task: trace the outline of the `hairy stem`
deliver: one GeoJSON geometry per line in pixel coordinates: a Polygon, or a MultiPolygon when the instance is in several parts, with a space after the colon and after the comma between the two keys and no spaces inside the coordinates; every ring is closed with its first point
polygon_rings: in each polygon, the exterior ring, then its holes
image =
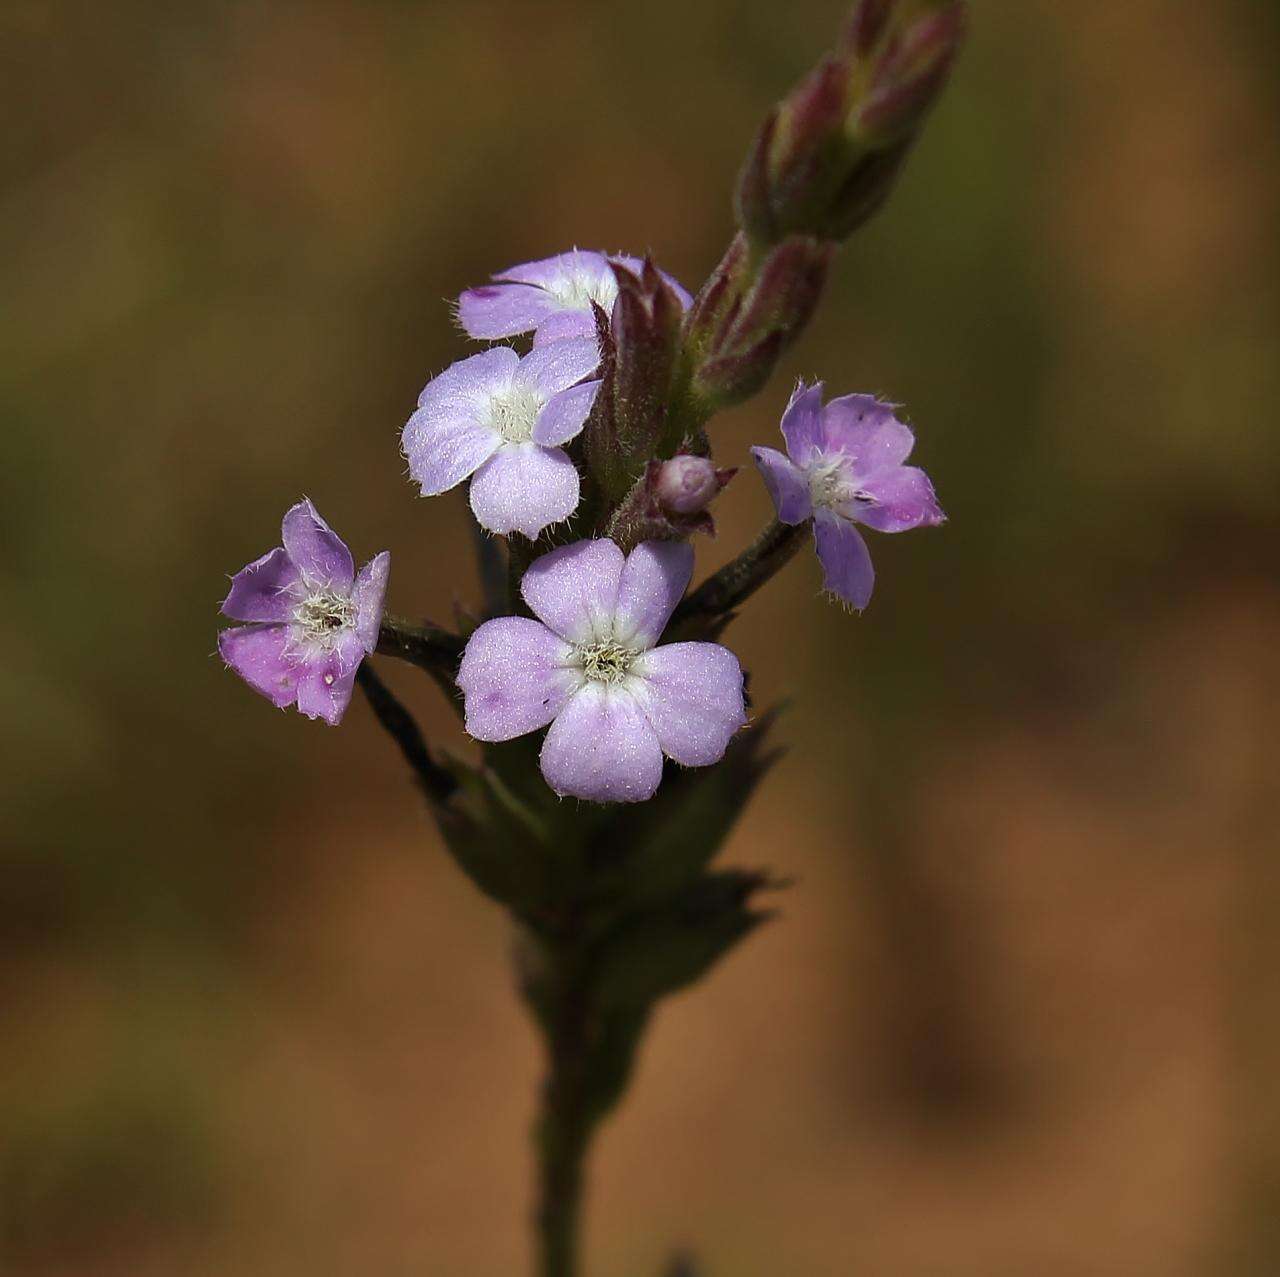
{"type": "Polygon", "coordinates": [[[520,583],[524,574],[537,556],[538,552],[535,543],[518,534],[510,534],[507,538],[508,561],[507,566],[507,614],[514,615],[528,614],[520,591],[520,583]]]}
{"type": "Polygon", "coordinates": [[[381,655],[391,656],[415,665],[427,672],[444,692],[455,711],[460,712],[455,676],[464,645],[463,640],[458,635],[430,625],[416,625],[401,618],[385,615],[381,623],[377,652],[381,655]]]}
{"type": "Polygon", "coordinates": [[[672,618],[672,626],[690,626],[722,617],[743,602],[782,568],[797,552],[808,530],[807,523],[788,525],[774,519],[741,554],[707,579],[679,605],[672,618]]]}
{"type": "Polygon", "coordinates": [[[446,801],[457,786],[454,777],[432,759],[421,731],[411,714],[376,674],[369,663],[365,662],[357,669],[356,679],[380,725],[393,738],[428,799],[433,803],[446,801]]]}

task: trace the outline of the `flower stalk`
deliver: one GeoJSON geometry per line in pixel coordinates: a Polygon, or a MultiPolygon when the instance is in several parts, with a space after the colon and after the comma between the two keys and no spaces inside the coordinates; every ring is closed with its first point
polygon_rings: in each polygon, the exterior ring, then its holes
{"type": "Polygon", "coordinates": [[[731,613],[775,575],[793,558],[803,544],[807,530],[803,525],[789,525],[774,518],[742,553],[708,578],[682,602],[672,618],[672,627],[680,634],[704,631],[718,632],[727,622],[731,613]]]}
{"type": "Polygon", "coordinates": [[[232,577],[218,649],[228,665],[270,703],[337,726],[356,687],[412,772],[452,861],[517,926],[519,987],[545,1041],[546,1069],[534,1135],[538,1172],[535,1273],[540,1277],[580,1277],[580,1226],[586,1161],[594,1132],[625,1092],[644,1028],[661,999],[695,982],[770,915],[755,902],[778,883],[765,873],[711,865],[778,751],[767,745],[776,712],[747,715],[746,671],[719,638],[739,608],[812,539],[829,592],[855,610],[867,606],[875,577],[862,529],[891,534],[944,521],[925,471],[906,463],[916,437],[894,406],[871,394],[824,396],[821,384],[798,386],[779,424],[787,452],[758,445],[750,451],[778,515],[752,543],[690,593],[694,533],[715,534],[712,507],[737,469],[716,464],[707,425],[716,410],[755,395],[816,310],[839,243],[882,205],[947,74],[963,29],[962,0],[859,0],[839,43],[761,125],[742,169],[735,198],[737,233],[696,299],[650,259],[576,249],[509,267],[458,297],[457,320],[468,336],[488,345],[429,380],[401,434],[410,475],[428,497],[466,484],[477,536],[481,606],[457,609],[456,632],[384,613],[390,554],[378,553],[357,571],[350,549],[304,497],[283,516],[281,543],[232,577]],[[481,753],[474,765],[429,747],[414,717],[374,671],[371,657],[391,657],[421,669],[442,692],[481,753]]]}

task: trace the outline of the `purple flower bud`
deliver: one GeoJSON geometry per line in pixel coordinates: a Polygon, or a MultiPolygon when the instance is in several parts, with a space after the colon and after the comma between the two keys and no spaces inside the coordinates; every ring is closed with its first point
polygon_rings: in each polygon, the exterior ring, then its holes
{"type": "Polygon", "coordinates": [[[695,377],[695,390],[712,404],[723,405],[742,401],[757,391],[769,377],[781,352],[799,333],[817,305],[828,271],[835,245],[811,237],[793,236],[769,250],[744,296],[734,299],[718,320],[718,327],[703,344],[702,364],[695,377]]]}
{"type": "Polygon", "coordinates": [[[350,551],[306,498],[287,511],[282,523],[282,545],[246,566],[234,578],[221,610],[226,616],[249,624],[220,631],[217,644],[223,660],[253,688],[281,709],[295,703],[302,714],[337,726],[349,703],[358,666],[377,645],[390,558],[384,551],[356,573],[350,551]]]}
{"type": "Polygon", "coordinates": [[[466,730],[479,741],[506,741],[550,725],[540,754],[541,771],[556,793],[597,802],[636,802],[651,798],[661,781],[664,755],[687,767],[715,764],[746,719],[741,666],[731,652],[716,643],[690,642],[656,645],[692,574],[693,552],[686,542],[645,542],[626,556],[612,541],[599,538],[565,546],[537,559],[521,581],[521,593],[535,617],[503,617],[483,623],[468,640],[456,681],[465,698],[466,730]]]}
{"type": "Polygon", "coordinates": [[[827,54],[763,122],[739,177],[735,200],[740,225],[758,248],[797,234],[837,240],[844,238],[883,203],[927,110],[936,99],[964,34],[965,0],[861,0],[834,52],[827,54]]]}
{"type": "Polygon", "coordinates": [[[607,333],[600,333],[600,347],[604,353],[603,386],[584,439],[588,468],[609,505],[623,498],[648,459],[659,449],[659,435],[666,421],[671,386],[680,349],[681,329],[687,299],[674,289],[671,282],[647,257],[635,271],[616,261],[612,263],[618,286],[607,333]]]}
{"type": "Polygon", "coordinates": [[[873,69],[870,91],[858,109],[854,133],[862,140],[882,145],[914,130],[935,100],[945,80],[964,33],[966,15],[964,5],[956,3],[921,18],[892,41],[873,69]]]}
{"type": "Polygon", "coordinates": [[[660,506],[675,514],[688,515],[702,510],[720,490],[722,484],[714,463],[708,458],[690,455],[680,455],[660,463],[654,483],[654,495],[660,506]]]}
{"type": "Polygon", "coordinates": [[[846,40],[856,55],[864,56],[873,49],[880,39],[893,8],[893,0],[859,0],[848,24],[846,40]]]}
{"type": "Polygon", "coordinates": [[[875,576],[867,548],[855,525],[860,524],[886,533],[942,523],[944,516],[925,471],[904,464],[915,442],[911,429],[896,417],[893,407],[869,395],[848,395],[822,404],[822,384],[798,385],[780,422],[788,454],[764,446],[751,449],[782,523],[796,525],[812,519],[817,553],[824,570],[825,588],[859,611],[869,603],[875,576]]]}

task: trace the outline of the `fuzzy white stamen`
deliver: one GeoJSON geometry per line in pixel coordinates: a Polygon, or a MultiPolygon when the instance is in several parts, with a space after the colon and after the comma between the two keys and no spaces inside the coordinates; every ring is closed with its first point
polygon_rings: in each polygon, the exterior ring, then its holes
{"type": "Polygon", "coordinates": [[[839,513],[846,513],[851,506],[868,504],[871,499],[859,489],[850,473],[847,460],[842,457],[820,457],[806,469],[811,499],[816,508],[833,510],[839,513]]]}
{"type": "Polygon", "coordinates": [[[506,442],[519,443],[527,442],[531,437],[534,424],[543,404],[541,399],[534,391],[517,387],[513,387],[493,396],[490,407],[490,425],[506,442]]]}
{"type": "Polygon", "coordinates": [[[627,675],[638,652],[614,642],[601,642],[576,648],[575,653],[576,660],[587,679],[612,685],[621,682],[627,675]]]}
{"type": "Polygon", "coordinates": [[[294,609],[293,620],[301,632],[299,638],[302,643],[323,650],[331,650],[343,634],[354,626],[356,618],[356,607],[352,600],[329,589],[318,589],[307,595],[294,609]]]}

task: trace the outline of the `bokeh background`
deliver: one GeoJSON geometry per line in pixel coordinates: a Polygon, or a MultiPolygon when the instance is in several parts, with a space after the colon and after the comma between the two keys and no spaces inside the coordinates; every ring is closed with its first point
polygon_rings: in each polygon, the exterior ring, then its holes
{"type": "MultiPolygon", "coordinates": [[[[0,483],[3,766],[0,770],[0,1271],[16,1276],[493,1277],[523,1271],[537,1046],[510,987],[508,927],[446,859],[393,750],[358,703],[340,731],[268,710],[212,654],[224,576],[275,542],[281,511],[306,491],[361,557],[391,547],[393,608],[441,617],[476,593],[461,497],[421,501],[404,478],[396,435],[423,381],[466,350],[444,302],[495,269],[575,244],[644,251],[696,288],[727,240],[729,184],[758,119],[831,39],[842,1],[462,4],[320,0],[157,4],[6,0],[0,7],[0,483]]],[[[765,393],[714,426],[723,463],[772,438],[791,380],[801,373],[905,402],[951,521],[943,530],[874,540],[881,584],[860,620],[821,603],[816,563],[802,556],[730,632],[763,700],[793,698],[781,730],[792,748],[736,832],[725,858],[795,877],[778,917],[696,989],[662,1008],[625,1107],[605,1127],[594,1164],[586,1252],[599,1277],[653,1277],[675,1246],[695,1247],[710,1277],[1170,1277],[1280,1272],[1280,860],[1276,837],[1280,534],[1277,9],[1247,0],[994,0],[976,5],[972,42],[888,211],[844,250],[819,318],[765,393]]],[[[769,513],[762,485],[745,472],[720,503],[721,538],[699,548],[702,568],[731,555],[769,513]]],[[[426,679],[386,671],[437,741],[466,748],[426,679]]]]}

